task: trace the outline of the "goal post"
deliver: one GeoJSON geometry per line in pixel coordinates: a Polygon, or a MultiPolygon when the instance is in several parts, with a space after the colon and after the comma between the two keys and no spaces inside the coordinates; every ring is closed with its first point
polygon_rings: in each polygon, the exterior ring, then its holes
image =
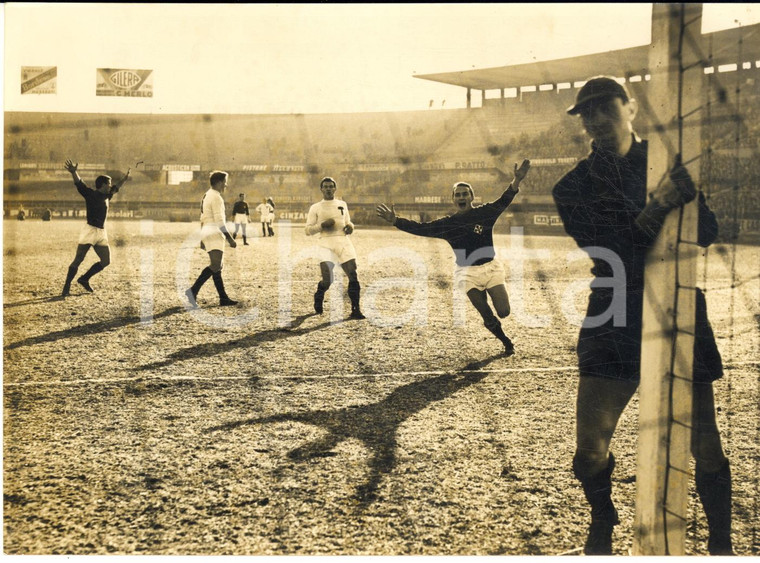
{"type": "MultiPolygon", "coordinates": [[[[633,554],[638,555],[684,555],[685,541],[692,415],[692,378],[696,293],[696,273],[698,204],[696,200],[670,213],[646,259],[643,314],[636,504],[633,554]]],[[[647,92],[652,121],[649,133],[647,187],[649,193],[654,189],[665,172],[673,166],[675,155],[679,152],[695,184],[699,185],[704,64],[701,55],[701,4],[654,4],[652,15],[652,41],[649,61],[650,79],[647,92]]]]}

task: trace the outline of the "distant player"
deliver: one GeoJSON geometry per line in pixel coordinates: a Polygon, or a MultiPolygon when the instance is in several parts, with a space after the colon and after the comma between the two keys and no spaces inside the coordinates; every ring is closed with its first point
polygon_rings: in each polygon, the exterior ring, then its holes
{"type": "Polygon", "coordinates": [[[244,245],[248,245],[247,241],[246,230],[249,218],[249,208],[248,204],[245,200],[245,194],[240,192],[238,201],[236,201],[233,207],[233,212],[235,228],[233,239],[236,239],[239,228],[242,228],[242,236],[244,245]]]}
{"type": "Polygon", "coordinates": [[[499,318],[505,318],[510,314],[510,306],[505,284],[505,273],[502,265],[495,260],[495,251],[493,245],[493,226],[518,193],[520,183],[526,176],[530,167],[530,161],[525,159],[520,166],[514,165],[514,178],[508,187],[497,201],[473,207],[474,191],[470,184],[458,181],[453,187],[452,200],[457,209],[454,214],[429,222],[419,222],[397,217],[394,209],[381,204],[376,207],[377,215],[401,230],[412,234],[443,239],[449,243],[454,251],[456,259],[455,284],[464,291],[473,305],[482,317],[485,327],[504,344],[504,354],[508,356],[514,354],[514,346],[510,338],[504,333],[499,318]],[[499,319],[493,312],[488,302],[489,295],[499,319]]]}
{"type": "MultiPolygon", "coordinates": [[[[268,236],[268,225],[271,220],[271,216],[274,212],[274,209],[272,205],[271,206],[265,198],[262,203],[257,206],[256,210],[260,215],[260,220],[262,228],[262,236],[264,237],[268,236]]],[[[273,232],[271,236],[273,236],[273,232]]]]}
{"type": "Polygon", "coordinates": [[[201,246],[207,251],[210,262],[209,266],[203,269],[193,286],[186,291],[186,295],[192,308],[197,308],[197,296],[201,288],[209,278],[213,279],[220,301],[220,306],[232,306],[237,304],[238,302],[229,298],[225,290],[222,274],[225,240],[232,248],[236,248],[236,243],[226,228],[225,204],[222,196],[227,186],[228,173],[223,171],[212,171],[210,175],[210,189],[205,193],[201,205],[201,246]]]}
{"type": "Polygon", "coordinates": [[[66,160],[64,166],[71,174],[78,192],[85,200],[87,221],[80,233],[75,258],[69,267],[65,283],[62,292],[62,297],[69,296],[71,284],[90,247],[92,247],[99,259],[86,273],[76,280],[87,292],[94,292],[89,283],[92,277],[110,264],[110,249],[105,224],[111,198],[119,190],[129,177],[130,168],[122,179],[112,186],[112,177],[105,175],[101,175],[96,178],[95,189],[89,188],[82,180],[78,174],[78,163],[74,164],[71,160],[66,160]]]}
{"type": "Polygon", "coordinates": [[[349,281],[347,291],[351,304],[350,319],[365,319],[360,309],[360,285],[357,274],[356,254],[353,244],[348,237],[354,230],[346,202],[335,198],[336,184],[334,178],[326,177],[319,181],[323,199],[310,207],[305,230],[307,235],[319,235],[319,245],[321,249],[320,271],[322,278],[318,283],[314,298],[314,308],[317,313],[322,314],[325,294],[333,282],[333,270],[336,262],[340,264],[349,281]]]}
{"type": "Polygon", "coordinates": [[[271,211],[267,223],[267,229],[270,237],[275,235],[275,233],[272,226],[275,215],[275,204],[272,198],[268,197],[266,200],[267,204],[271,207],[271,211]]]}

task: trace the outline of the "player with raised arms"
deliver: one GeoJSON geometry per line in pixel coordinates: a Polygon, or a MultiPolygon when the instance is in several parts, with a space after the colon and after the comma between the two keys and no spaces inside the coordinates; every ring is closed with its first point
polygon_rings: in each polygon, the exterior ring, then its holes
{"type": "Polygon", "coordinates": [[[318,283],[314,298],[314,308],[317,313],[322,314],[325,294],[333,282],[333,270],[336,262],[340,264],[349,281],[347,291],[351,304],[350,319],[365,319],[360,309],[360,285],[357,274],[356,254],[353,244],[348,237],[354,230],[346,202],[335,198],[336,182],[332,177],[324,177],[320,182],[320,190],[323,196],[323,200],[312,205],[309,210],[305,229],[307,236],[318,235],[321,259],[320,268],[322,278],[318,283]]]}
{"type": "Polygon", "coordinates": [[[528,173],[531,161],[524,159],[520,166],[514,164],[514,178],[502,195],[495,201],[477,206],[473,205],[474,191],[471,185],[465,182],[458,182],[453,185],[452,200],[457,210],[454,214],[429,222],[419,222],[397,217],[394,207],[381,204],[376,207],[377,215],[400,230],[416,235],[445,239],[455,252],[456,266],[454,277],[456,285],[465,292],[472,304],[481,316],[486,328],[503,343],[505,356],[514,355],[514,346],[511,340],[504,332],[499,318],[506,318],[510,313],[510,306],[505,283],[505,273],[502,265],[496,260],[493,242],[493,228],[500,215],[505,211],[519,191],[519,185],[528,173]],[[488,302],[489,295],[496,311],[496,316],[488,302]]]}
{"type": "Polygon", "coordinates": [[[70,293],[71,284],[90,247],[92,247],[99,259],[86,273],[78,278],[77,282],[88,292],[94,292],[89,282],[92,277],[107,267],[110,263],[110,250],[105,224],[111,198],[123,185],[129,178],[130,168],[122,179],[112,186],[112,178],[107,175],[99,175],[95,181],[95,190],[88,187],[82,180],[78,173],[78,165],[69,160],[65,160],[65,167],[71,174],[78,192],[85,199],[86,209],[86,223],[80,232],[75,258],[69,266],[65,283],[61,295],[66,298],[70,293]]]}
{"type": "Polygon", "coordinates": [[[208,253],[210,264],[202,270],[192,287],[185,291],[191,308],[197,308],[197,296],[202,286],[209,278],[213,279],[220,301],[220,306],[232,306],[237,304],[238,302],[229,298],[225,290],[222,274],[225,240],[233,249],[238,245],[226,229],[225,205],[222,196],[227,186],[228,172],[215,170],[211,172],[209,177],[210,187],[204,195],[201,205],[201,245],[208,253]]]}

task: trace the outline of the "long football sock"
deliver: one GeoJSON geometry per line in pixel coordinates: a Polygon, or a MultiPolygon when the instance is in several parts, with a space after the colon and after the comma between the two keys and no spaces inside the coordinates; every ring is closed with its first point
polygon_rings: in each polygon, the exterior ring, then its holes
{"type": "Polygon", "coordinates": [[[65,287],[70,287],[71,284],[75,277],[78,270],[78,266],[70,266],[68,269],[65,283],[65,287]]]}
{"type": "Polygon", "coordinates": [[[704,509],[707,518],[709,530],[708,551],[711,555],[734,555],[731,536],[732,510],[732,480],[729,462],[727,458],[718,472],[708,473],[702,470],[701,464],[697,463],[696,470],[696,488],[704,509]]]}
{"type": "Polygon", "coordinates": [[[105,268],[102,264],[102,262],[97,262],[92,265],[86,273],[79,278],[83,281],[88,283],[89,279],[101,271],[105,268]]]}
{"type": "Polygon", "coordinates": [[[506,335],[503,330],[502,326],[499,320],[494,316],[484,321],[484,326],[495,336],[503,343],[505,347],[510,347],[513,345],[510,339],[506,335]]]}
{"type": "Polygon", "coordinates": [[[219,271],[212,274],[213,281],[217,291],[219,297],[221,301],[226,301],[230,300],[229,296],[226,293],[222,276],[222,272],[219,271]]]}
{"type": "Polygon", "coordinates": [[[197,296],[201,288],[209,278],[211,278],[214,272],[208,266],[203,269],[195,282],[191,288],[190,288],[194,296],[197,296]]]}
{"type": "Polygon", "coordinates": [[[610,451],[607,469],[592,475],[588,475],[581,458],[576,455],[573,460],[573,472],[575,476],[581,483],[585,496],[591,507],[591,522],[584,548],[584,554],[589,555],[612,555],[612,535],[614,526],[619,524],[618,514],[611,498],[611,476],[615,466],[615,458],[610,451]]]}
{"type": "Polygon", "coordinates": [[[361,287],[358,280],[350,280],[348,284],[347,293],[351,302],[351,317],[359,319],[365,318],[360,309],[360,299],[361,287]]]}
{"type": "Polygon", "coordinates": [[[326,292],[329,287],[323,281],[319,281],[317,286],[317,290],[314,295],[314,307],[315,311],[319,314],[323,314],[323,307],[324,297],[326,292]]]}

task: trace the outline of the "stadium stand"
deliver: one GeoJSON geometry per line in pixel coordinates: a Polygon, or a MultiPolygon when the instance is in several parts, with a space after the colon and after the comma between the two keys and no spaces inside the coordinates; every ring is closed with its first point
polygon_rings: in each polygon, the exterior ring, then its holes
{"type": "MultiPolygon", "coordinates": [[[[229,115],[89,114],[5,112],[4,205],[6,218],[22,203],[34,218],[49,206],[57,217],[76,216],[83,205],[61,163],[67,158],[79,160],[85,180],[103,172],[116,176],[132,166],[132,180],[115,201],[112,216],[196,220],[198,199],[205,190],[209,170],[220,168],[231,172],[232,193],[245,192],[251,202],[271,195],[277,203],[280,217],[298,217],[318,195],[316,188],[321,175],[335,176],[342,196],[361,214],[379,201],[395,202],[402,211],[433,217],[448,213],[448,188],[459,179],[472,183],[481,202],[496,198],[501,190],[493,160],[496,154],[513,163],[529,157],[534,164],[514,209],[514,222],[544,232],[560,232],[550,193],[553,185],[589,147],[576,119],[564,114],[581,84],[567,78],[584,79],[583,69],[615,64],[626,53],[607,53],[558,61],[420,77],[452,83],[491,79],[497,75],[511,76],[513,81],[534,78],[532,88],[514,87],[515,82],[502,83],[501,96],[492,99],[484,94],[481,108],[352,114],[229,115]],[[555,74],[558,82],[545,91],[535,86],[555,74]],[[516,95],[505,98],[504,89],[512,88],[516,95]]],[[[760,173],[757,155],[760,145],[760,72],[757,62],[733,72],[713,75],[715,90],[710,97],[711,123],[702,132],[707,155],[703,163],[703,186],[717,212],[742,232],[757,232],[760,204],[755,186],[760,173]]],[[[643,103],[636,123],[639,134],[647,135],[654,120],[643,103]]],[[[629,86],[635,97],[646,97],[646,79],[641,78],[629,86]]],[[[634,69],[643,55],[639,47],[628,53],[634,69]]],[[[367,213],[367,222],[374,222],[373,214],[367,213]]]]}

